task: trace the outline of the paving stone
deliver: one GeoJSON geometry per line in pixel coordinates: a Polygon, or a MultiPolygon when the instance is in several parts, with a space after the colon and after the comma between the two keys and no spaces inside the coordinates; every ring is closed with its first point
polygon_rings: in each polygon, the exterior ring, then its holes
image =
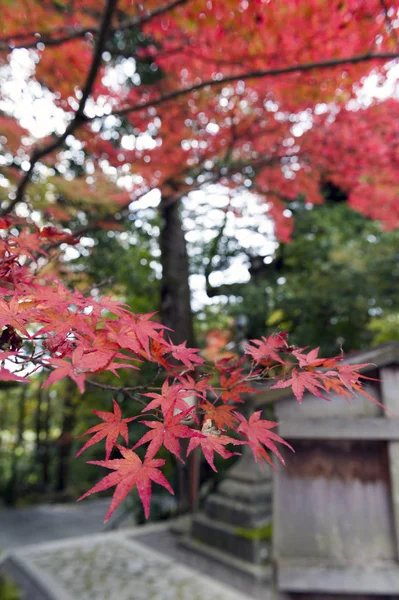
{"type": "Polygon", "coordinates": [[[248,600],[248,597],[146,546],[126,531],[121,532],[101,534],[31,546],[14,551],[10,557],[15,565],[29,578],[36,581],[51,600],[248,600]]]}
{"type": "MultiPolygon", "coordinates": [[[[50,504],[42,504],[21,508],[12,508],[0,507],[0,549],[7,552],[26,545],[46,542],[89,534],[101,533],[111,528],[113,523],[118,523],[121,517],[121,511],[117,512],[106,526],[102,523],[109,504],[109,498],[76,503],[50,504]]],[[[121,522],[121,526],[132,525],[132,520],[127,519],[121,522]]]]}

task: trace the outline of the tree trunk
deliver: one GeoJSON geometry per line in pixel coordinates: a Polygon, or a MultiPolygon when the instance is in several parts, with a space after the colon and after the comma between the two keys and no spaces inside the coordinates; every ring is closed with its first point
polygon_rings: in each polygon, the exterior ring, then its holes
{"type": "Polygon", "coordinates": [[[58,463],[57,486],[57,491],[63,491],[67,488],[69,480],[69,470],[72,446],[73,441],[72,432],[76,423],[76,411],[77,405],[75,399],[75,383],[69,380],[66,385],[63,409],[62,431],[57,443],[58,447],[58,463]]]}
{"type": "Polygon", "coordinates": [[[47,416],[45,410],[46,409],[45,402],[49,402],[49,394],[40,387],[38,391],[35,418],[35,466],[37,466],[41,475],[41,480],[44,486],[44,490],[49,485],[48,462],[48,453],[46,425],[46,420],[47,416]],[[45,430],[43,433],[43,425],[45,430]]]}
{"type": "Polygon", "coordinates": [[[50,393],[47,392],[45,395],[46,403],[44,417],[44,435],[45,437],[43,443],[42,471],[43,482],[46,488],[50,485],[50,431],[51,409],[51,398],[50,393]]]}
{"type": "Polygon", "coordinates": [[[162,323],[173,330],[169,335],[174,343],[179,344],[186,340],[189,347],[194,345],[193,321],[191,307],[189,281],[189,265],[186,245],[180,212],[181,201],[163,197],[160,206],[160,211],[162,220],[160,236],[160,244],[162,271],[161,294],[161,313],[162,323]]]}
{"type": "Polygon", "coordinates": [[[35,448],[36,460],[40,463],[41,451],[41,440],[42,418],[42,413],[43,395],[44,393],[42,388],[40,385],[37,395],[37,400],[35,416],[35,448]]]}
{"type": "Polygon", "coordinates": [[[21,388],[18,405],[18,414],[17,431],[12,453],[11,466],[11,473],[5,489],[5,500],[7,505],[14,505],[16,501],[16,488],[18,481],[18,472],[19,454],[18,452],[19,448],[23,446],[23,438],[25,422],[25,409],[26,389],[25,385],[21,388]]]}
{"type": "MultiPolygon", "coordinates": [[[[161,313],[162,323],[174,331],[168,333],[175,344],[179,344],[186,341],[188,346],[195,346],[189,282],[189,265],[186,244],[180,211],[181,207],[181,201],[163,196],[160,206],[160,210],[162,221],[160,236],[160,244],[162,271],[161,294],[161,313]]],[[[197,500],[197,487],[195,475],[198,470],[198,460],[197,453],[192,453],[185,465],[177,463],[177,493],[180,513],[185,513],[195,508],[197,500]]],[[[188,445],[188,440],[182,440],[182,450],[184,455],[188,445]]]]}

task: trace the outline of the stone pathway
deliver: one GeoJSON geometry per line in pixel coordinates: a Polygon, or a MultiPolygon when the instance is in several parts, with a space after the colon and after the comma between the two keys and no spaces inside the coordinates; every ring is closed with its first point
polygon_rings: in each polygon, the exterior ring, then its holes
{"type": "MultiPolygon", "coordinates": [[[[0,507],[0,550],[7,552],[22,546],[89,534],[105,532],[113,523],[117,522],[121,511],[115,513],[107,528],[103,522],[109,503],[109,498],[77,503],[77,502],[61,504],[47,504],[35,505],[24,508],[13,508],[0,507]]],[[[120,526],[132,525],[132,520],[123,520],[120,526]]]]}
{"type": "MultiPolygon", "coordinates": [[[[24,576],[35,582],[40,593],[35,597],[45,600],[249,600],[248,596],[214,580],[203,574],[141,543],[139,537],[142,533],[142,527],[120,531],[82,537],[29,546],[11,552],[7,560],[13,567],[14,573],[19,570],[24,576]]],[[[165,525],[145,526],[146,531],[161,531],[165,529],[165,525]]]]}

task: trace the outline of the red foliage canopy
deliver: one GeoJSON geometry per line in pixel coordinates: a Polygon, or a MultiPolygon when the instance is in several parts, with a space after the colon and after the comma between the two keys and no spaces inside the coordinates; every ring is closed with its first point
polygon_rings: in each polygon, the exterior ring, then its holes
{"type": "MultiPolygon", "coordinates": [[[[53,136],[31,152],[31,176],[42,159],[54,164],[64,156],[58,150],[70,134],[77,137],[96,168],[88,184],[85,177],[66,184],[60,176],[47,175],[56,195],[69,198],[72,206],[78,197],[85,198],[91,221],[104,222],[93,212],[93,201],[98,205],[102,194],[108,216],[155,187],[168,197],[215,182],[237,189],[250,189],[264,201],[266,210],[276,223],[277,233],[281,240],[288,240],[293,226],[283,213],[286,203],[303,193],[309,203],[322,202],[320,183],[327,179],[338,183],[348,195],[351,206],[391,228],[398,226],[398,100],[356,100],[368,75],[372,74],[379,87],[396,78],[392,60],[398,55],[397,6],[394,0],[365,2],[313,0],[297,1],[196,0],[144,1],[138,5],[126,0],[107,0],[104,4],[89,0],[64,4],[64,8],[49,1],[31,1],[28,11],[24,0],[17,0],[2,9],[3,34],[0,40],[0,55],[5,63],[17,48],[34,48],[35,67],[30,78],[54,92],[53,101],[73,117],[63,136],[53,136]],[[111,166],[134,175],[129,193],[114,189],[103,175],[104,159],[111,166]],[[160,77],[146,78],[139,68],[140,61],[160,77]]],[[[15,119],[2,117],[4,146],[15,156],[29,155],[26,137],[15,119]]],[[[41,202],[41,208],[49,218],[66,220],[72,209],[41,202]]],[[[20,160],[9,160],[13,174],[20,160]]],[[[19,190],[11,206],[23,199],[19,190]]],[[[20,172],[17,179],[28,177],[20,172]]]]}

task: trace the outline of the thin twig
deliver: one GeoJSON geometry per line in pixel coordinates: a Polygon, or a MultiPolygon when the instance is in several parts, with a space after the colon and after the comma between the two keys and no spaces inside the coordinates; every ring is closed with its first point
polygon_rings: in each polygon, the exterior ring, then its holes
{"type": "MultiPolygon", "coordinates": [[[[82,28],[58,28],[49,33],[32,32],[21,34],[10,35],[6,37],[0,38],[0,51],[22,48],[36,48],[39,43],[49,46],[58,46],[71,41],[85,37],[88,35],[95,35],[99,32],[99,28],[94,26],[82,28]],[[23,42],[31,38],[36,38],[35,41],[27,42],[23,42]],[[19,43],[15,44],[15,40],[23,40],[19,43]],[[61,37],[55,38],[58,34],[61,37]]],[[[163,7],[157,9],[144,16],[125,19],[115,27],[109,29],[109,34],[114,34],[118,32],[140,27],[153,19],[166,13],[181,5],[187,4],[188,0],[176,0],[163,7]]]]}
{"type": "Polygon", "coordinates": [[[23,200],[25,190],[31,178],[37,163],[42,158],[61,146],[68,136],[72,134],[86,119],[84,112],[87,101],[90,95],[98,73],[106,40],[108,36],[113,14],[117,5],[117,0],[107,0],[99,29],[95,47],[93,53],[92,62],[84,85],[82,91],[82,96],[80,100],[78,108],[69,124],[62,135],[54,138],[54,140],[47,145],[42,147],[38,147],[34,150],[30,160],[30,166],[18,186],[15,197],[9,205],[1,211],[1,215],[9,214],[19,202],[23,200]]]}

